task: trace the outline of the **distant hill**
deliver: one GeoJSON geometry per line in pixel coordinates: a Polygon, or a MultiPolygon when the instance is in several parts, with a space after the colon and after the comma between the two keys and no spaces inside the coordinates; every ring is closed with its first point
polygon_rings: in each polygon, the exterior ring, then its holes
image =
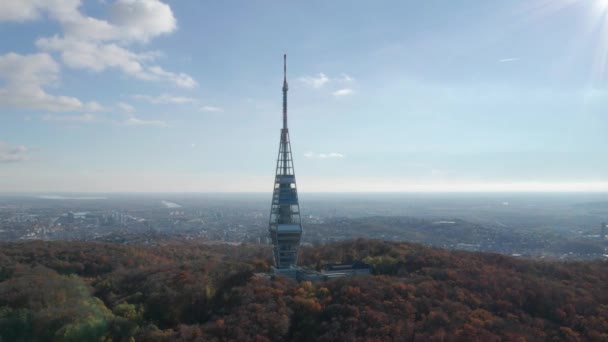
{"type": "Polygon", "coordinates": [[[518,229],[502,225],[498,222],[492,225],[484,225],[459,219],[435,219],[394,216],[375,216],[358,218],[333,218],[321,223],[305,224],[305,241],[320,242],[324,243],[351,239],[355,237],[393,241],[405,241],[419,243],[431,246],[452,249],[460,249],[508,254],[515,254],[540,257],[557,258],[565,255],[571,258],[584,259],[601,258],[604,253],[604,244],[598,238],[592,239],[558,232],[554,229],[537,227],[537,228],[518,229]]]}
{"type": "Polygon", "coordinates": [[[319,235],[327,237],[358,236],[374,239],[410,241],[433,245],[439,247],[453,247],[460,243],[477,244],[492,240],[500,239],[505,240],[513,238],[513,232],[502,231],[458,219],[435,220],[407,217],[373,216],[374,217],[333,219],[323,224],[311,225],[306,226],[307,234],[313,234],[318,231],[319,235]]]}
{"type": "Polygon", "coordinates": [[[269,272],[270,254],[268,246],[256,245],[231,246],[184,240],[156,241],[154,246],[128,245],[88,242],[48,242],[0,243],[0,336],[2,341],[309,341],[359,340],[398,341],[608,341],[608,263],[602,261],[562,263],[524,260],[493,254],[452,251],[413,244],[360,239],[302,249],[301,263],[315,269],[326,263],[362,260],[373,265],[373,276],[341,278],[319,283],[297,282],[287,279],[270,279],[254,276],[254,272],[269,272]]]}

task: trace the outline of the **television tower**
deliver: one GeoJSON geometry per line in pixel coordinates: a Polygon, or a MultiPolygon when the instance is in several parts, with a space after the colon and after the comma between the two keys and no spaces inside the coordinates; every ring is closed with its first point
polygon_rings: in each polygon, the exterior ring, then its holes
{"type": "Polygon", "coordinates": [[[283,126],[281,130],[280,142],[271,208],[269,226],[269,230],[273,246],[274,264],[274,273],[295,278],[297,274],[297,262],[302,230],[298,197],[287,122],[287,99],[288,85],[286,77],[286,55],[284,55],[284,79],[282,91],[283,95],[283,126]]]}

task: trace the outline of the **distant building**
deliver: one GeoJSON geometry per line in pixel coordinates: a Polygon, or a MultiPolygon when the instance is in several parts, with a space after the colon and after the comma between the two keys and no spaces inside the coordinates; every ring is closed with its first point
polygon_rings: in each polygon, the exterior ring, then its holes
{"type": "Polygon", "coordinates": [[[326,275],[330,278],[338,276],[370,275],[371,271],[371,267],[370,265],[360,261],[355,261],[351,263],[335,264],[329,264],[323,266],[322,273],[326,275]]]}
{"type": "Polygon", "coordinates": [[[458,243],[455,247],[455,249],[459,250],[468,251],[474,252],[479,251],[481,246],[478,244],[472,244],[462,243],[458,243]]]}
{"type": "Polygon", "coordinates": [[[319,272],[313,270],[309,270],[301,268],[297,270],[297,275],[296,279],[299,281],[311,281],[309,282],[323,281],[328,279],[325,275],[319,272]]]}
{"type": "Polygon", "coordinates": [[[67,217],[70,222],[72,222],[76,220],[83,220],[87,218],[88,215],[89,217],[89,212],[74,212],[70,211],[69,213],[68,211],[67,217]]]}
{"type": "Polygon", "coordinates": [[[359,261],[355,261],[351,263],[333,264],[328,264],[323,266],[321,272],[313,271],[311,270],[299,269],[297,273],[297,279],[301,281],[312,281],[310,282],[327,280],[341,277],[356,276],[365,276],[371,274],[371,265],[359,261]]]}
{"type": "Polygon", "coordinates": [[[126,224],[127,220],[127,215],[123,214],[122,212],[114,211],[111,216],[115,224],[124,225],[126,224]]]}

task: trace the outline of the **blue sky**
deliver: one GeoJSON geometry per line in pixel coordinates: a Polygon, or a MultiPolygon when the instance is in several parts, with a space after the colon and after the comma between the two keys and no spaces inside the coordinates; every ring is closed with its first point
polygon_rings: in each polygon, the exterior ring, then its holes
{"type": "Polygon", "coordinates": [[[263,1],[51,0],[45,1],[25,0],[0,2],[0,164],[0,191],[5,192],[176,192],[271,191],[281,120],[282,53],[288,53],[290,134],[300,190],[309,192],[426,191],[608,191],[607,126],[608,0],[415,1],[263,1]]]}

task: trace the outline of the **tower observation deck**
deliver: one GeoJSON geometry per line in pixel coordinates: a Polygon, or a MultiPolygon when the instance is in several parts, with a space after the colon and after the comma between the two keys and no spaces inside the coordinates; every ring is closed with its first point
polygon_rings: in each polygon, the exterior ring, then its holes
{"type": "Polygon", "coordinates": [[[299,204],[292,156],[287,121],[287,97],[288,85],[286,77],[286,55],[284,55],[284,79],[282,91],[283,95],[283,126],[281,130],[279,151],[277,161],[269,224],[269,230],[273,245],[274,269],[275,274],[290,276],[295,278],[297,271],[298,252],[302,233],[302,229],[299,204]]]}

